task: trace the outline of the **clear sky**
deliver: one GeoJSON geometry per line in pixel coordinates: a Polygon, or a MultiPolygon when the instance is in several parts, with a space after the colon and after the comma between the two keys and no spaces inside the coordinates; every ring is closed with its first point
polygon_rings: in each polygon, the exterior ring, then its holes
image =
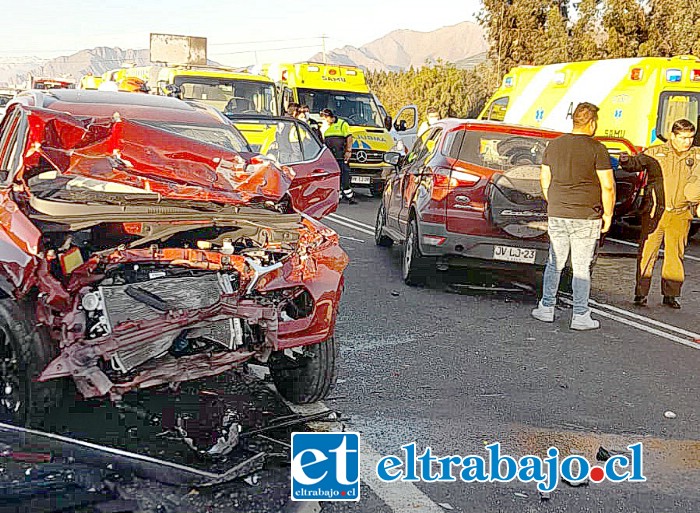
{"type": "Polygon", "coordinates": [[[208,57],[228,65],[244,65],[259,62],[306,59],[322,48],[322,35],[327,35],[326,46],[328,50],[346,45],[361,46],[396,29],[427,31],[469,20],[473,22],[480,7],[480,0],[404,0],[397,2],[374,0],[145,0],[33,0],[22,2],[14,0],[3,3],[0,33],[0,59],[7,62],[11,57],[30,56],[51,58],[98,46],[117,46],[123,48],[148,48],[150,32],[208,37],[208,57]]]}

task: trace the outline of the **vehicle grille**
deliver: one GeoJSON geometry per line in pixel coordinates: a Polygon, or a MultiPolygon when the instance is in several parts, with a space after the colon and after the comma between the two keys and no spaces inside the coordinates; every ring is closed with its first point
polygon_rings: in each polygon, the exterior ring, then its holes
{"type": "Polygon", "coordinates": [[[380,151],[357,149],[353,149],[350,161],[350,163],[359,164],[382,164],[383,160],[384,152],[380,151]]]}

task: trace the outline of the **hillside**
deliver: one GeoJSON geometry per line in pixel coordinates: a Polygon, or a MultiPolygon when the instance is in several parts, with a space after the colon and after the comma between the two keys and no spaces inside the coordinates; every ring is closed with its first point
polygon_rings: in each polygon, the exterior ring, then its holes
{"type": "MultiPolygon", "coordinates": [[[[410,30],[397,30],[358,48],[347,46],[327,52],[327,62],[360,66],[370,70],[398,71],[435,62],[439,59],[467,68],[472,67],[485,59],[488,48],[482,27],[472,22],[463,22],[458,24],[441,28],[430,32],[421,32],[410,30]]],[[[320,61],[324,58],[320,52],[310,58],[315,61],[320,61]]]]}

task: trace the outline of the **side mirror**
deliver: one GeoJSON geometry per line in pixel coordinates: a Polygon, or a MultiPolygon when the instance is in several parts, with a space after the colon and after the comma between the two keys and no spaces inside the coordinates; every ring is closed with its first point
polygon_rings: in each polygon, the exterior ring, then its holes
{"type": "Polygon", "coordinates": [[[387,131],[389,131],[391,130],[393,125],[392,126],[393,121],[390,115],[387,114],[384,119],[384,126],[387,131]]]}
{"type": "Polygon", "coordinates": [[[386,152],[383,157],[383,161],[388,164],[395,166],[398,166],[401,158],[401,154],[397,152],[386,152]]]}

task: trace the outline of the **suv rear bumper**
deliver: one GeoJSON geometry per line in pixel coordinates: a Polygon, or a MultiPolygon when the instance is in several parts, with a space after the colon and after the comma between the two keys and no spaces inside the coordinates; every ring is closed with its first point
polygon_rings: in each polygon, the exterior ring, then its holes
{"type": "Polygon", "coordinates": [[[545,266],[548,258],[549,243],[545,240],[515,239],[459,234],[447,231],[444,225],[419,222],[420,251],[425,256],[447,258],[449,265],[456,266],[462,266],[469,265],[470,260],[476,259],[491,263],[498,267],[505,265],[522,264],[537,266],[545,266]],[[531,250],[535,251],[534,261],[530,262],[494,258],[496,245],[510,248],[531,250]],[[439,245],[434,245],[426,242],[426,238],[433,236],[446,239],[439,245]]]}

